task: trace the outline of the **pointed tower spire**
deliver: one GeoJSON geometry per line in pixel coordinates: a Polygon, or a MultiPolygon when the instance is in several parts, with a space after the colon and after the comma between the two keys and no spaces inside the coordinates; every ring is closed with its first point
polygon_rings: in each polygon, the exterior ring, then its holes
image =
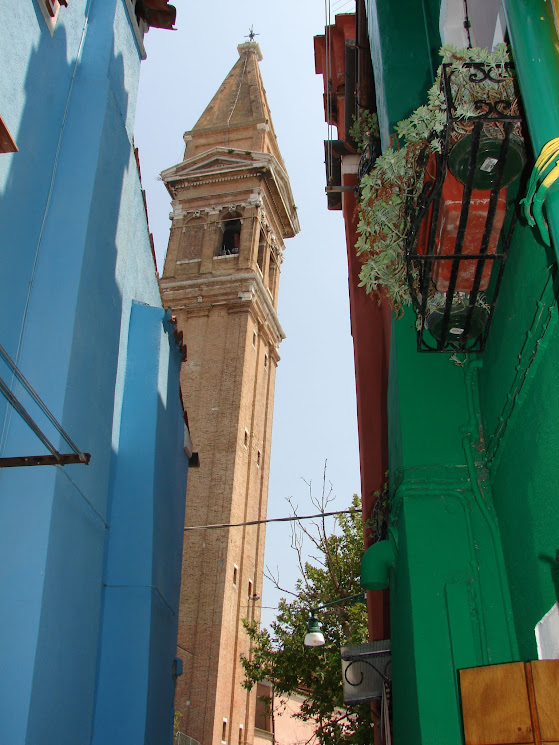
{"type": "Polygon", "coordinates": [[[215,95],[194,127],[195,130],[212,127],[223,129],[246,125],[247,122],[265,122],[270,119],[270,113],[267,105],[258,63],[263,59],[258,42],[248,42],[238,46],[239,58],[215,95]]]}
{"type": "Polygon", "coordinates": [[[242,149],[247,149],[272,154],[285,170],[285,166],[277,144],[277,140],[259,66],[259,62],[263,59],[259,44],[253,40],[237,46],[239,58],[191,131],[185,133],[185,143],[193,142],[188,152],[189,157],[202,149],[213,144],[242,149]],[[215,139],[218,133],[222,141],[215,139]]]}
{"type": "MultiPolygon", "coordinates": [[[[258,44],[251,40],[238,46],[239,58],[193,129],[185,134],[185,160],[161,173],[172,199],[171,232],[161,285],[164,305],[171,308],[187,344],[188,359],[180,374],[194,447],[200,454],[200,468],[190,470],[186,504],[187,526],[260,520],[266,517],[275,376],[279,346],[284,336],[276,311],[284,241],[300,230],[286,169],[278,147],[258,63],[262,57],[258,44]]],[[[257,691],[244,690],[240,654],[249,655],[250,644],[241,619],[260,621],[259,606],[254,602],[262,590],[265,530],[261,525],[221,531],[188,531],[185,535],[177,653],[184,661],[184,673],[177,682],[175,709],[181,715],[180,730],[203,745],[253,743],[257,691]]]]}

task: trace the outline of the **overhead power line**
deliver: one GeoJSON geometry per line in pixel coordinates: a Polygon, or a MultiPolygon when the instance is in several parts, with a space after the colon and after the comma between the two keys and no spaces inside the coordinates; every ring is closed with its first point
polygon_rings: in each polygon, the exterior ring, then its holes
{"type": "Polygon", "coordinates": [[[266,523],[296,521],[306,520],[343,514],[360,513],[361,509],[347,509],[349,510],[327,512],[304,516],[294,516],[251,521],[238,523],[215,524],[195,526],[186,526],[183,531],[199,530],[204,529],[204,530],[224,528],[249,526],[266,523]]]}

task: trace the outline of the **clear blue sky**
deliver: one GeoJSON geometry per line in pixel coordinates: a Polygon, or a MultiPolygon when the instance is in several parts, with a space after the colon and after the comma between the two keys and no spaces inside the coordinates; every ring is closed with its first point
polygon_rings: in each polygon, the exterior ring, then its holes
{"type": "MultiPolygon", "coordinates": [[[[301,225],[301,234],[287,241],[281,275],[278,314],[287,337],[279,349],[281,358],[277,373],[268,514],[269,518],[290,514],[285,497],[292,496],[301,514],[313,513],[304,479],[320,490],[324,460],[328,460],[328,475],[337,496],[333,509],[346,509],[354,492],[359,492],[358,454],[352,344],[350,332],[346,254],[342,215],[326,209],[323,139],[327,137],[322,100],[323,90],[322,77],[314,73],[313,36],[324,32],[325,12],[323,0],[289,0],[279,3],[249,1],[195,3],[177,0],[177,32],[151,29],[144,39],[149,58],[142,63],[139,103],[136,114],[135,141],[139,148],[143,181],[161,274],[168,239],[170,199],[157,174],[182,160],[184,146],[182,136],[195,123],[237,59],[237,49],[253,24],[264,58],[260,66],[278,140],[289,174],[301,225]]],[[[292,589],[299,574],[295,555],[289,550],[290,524],[272,524],[267,529],[266,564],[279,569],[282,586],[292,589]]],[[[275,606],[280,595],[265,581],[261,600],[263,606],[275,606]]],[[[353,12],[354,0],[331,0],[331,18],[338,12],[353,12]]],[[[268,625],[275,612],[263,607],[262,622],[268,625]]]]}

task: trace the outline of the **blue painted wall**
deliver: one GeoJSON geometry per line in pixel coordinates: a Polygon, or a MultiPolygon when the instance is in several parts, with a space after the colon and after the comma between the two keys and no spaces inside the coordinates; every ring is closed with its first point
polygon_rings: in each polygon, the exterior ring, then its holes
{"type": "MultiPolygon", "coordinates": [[[[98,742],[163,742],[171,740],[173,683],[170,670],[174,658],[187,461],[182,447],[184,426],[178,392],[180,357],[160,301],[132,144],[132,131],[141,58],[124,0],[74,0],[60,11],[54,34],[50,34],[36,0],[0,5],[0,112],[19,148],[19,153],[0,155],[0,341],[80,449],[92,453],[90,466],[0,469],[0,586],[4,608],[0,618],[0,742],[59,745],[98,742]],[[116,680],[113,668],[118,655],[125,655],[116,680]]],[[[40,454],[45,450],[26,425],[0,401],[0,456],[40,454]]],[[[0,372],[55,443],[63,448],[54,432],[0,362],[0,372]]]]}

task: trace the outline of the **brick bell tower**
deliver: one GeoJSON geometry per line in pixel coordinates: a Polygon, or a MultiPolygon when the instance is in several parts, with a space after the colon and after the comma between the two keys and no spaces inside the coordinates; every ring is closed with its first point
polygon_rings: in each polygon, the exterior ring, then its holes
{"type": "MultiPolygon", "coordinates": [[[[186,501],[186,525],[237,523],[266,518],[275,377],[279,345],[284,335],[276,313],[280,269],[285,240],[300,231],[288,177],[277,143],[258,63],[262,58],[259,45],[252,41],[238,46],[239,59],[192,130],[184,135],[186,146],[184,160],[161,174],[172,199],[171,231],[162,281],[163,305],[171,308],[187,344],[188,359],[182,370],[182,387],[195,449],[200,453],[200,468],[190,470],[186,501]]],[[[243,618],[260,621],[259,600],[262,588],[265,527],[259,526],[185,532],[177,655],[184,661],[184,674],[178,679],[175,708],[180,715],[178,729],[204,745],[253,743],[256,693],[244,690],[240,654],[249,655],[248,639],[241,622],[243,618]]]]}

